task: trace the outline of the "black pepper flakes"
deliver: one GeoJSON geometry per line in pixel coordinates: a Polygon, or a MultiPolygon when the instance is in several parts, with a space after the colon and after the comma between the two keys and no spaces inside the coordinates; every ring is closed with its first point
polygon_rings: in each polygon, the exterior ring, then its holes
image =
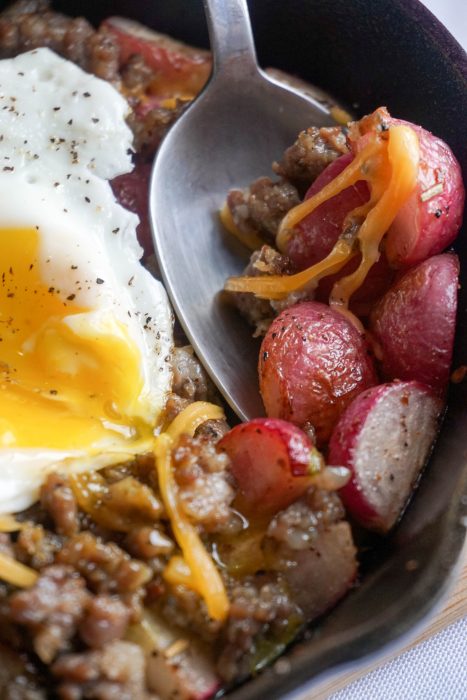
{"type": "Polygon", "coordinates": [[[100,285],[104,283],[104,280],[98,277],[97,279],[96,277],[96,284],[100,285]]]}

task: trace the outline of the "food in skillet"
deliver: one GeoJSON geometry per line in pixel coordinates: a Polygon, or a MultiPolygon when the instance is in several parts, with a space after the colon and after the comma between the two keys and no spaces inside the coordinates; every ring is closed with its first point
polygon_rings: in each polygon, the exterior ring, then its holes
{"type": "MultiPolygon", "coordinates": [[[[171,346],[164,298],[159,286],[148,280],[147,285],[161,295],[158,313],[137,293],[135,308],[126,308],[135,324],[117,316],[118,332],[105,336],[117,344],[125,336],[129,360],[113,363],[122,370],[121,386],[128,387],[130,412],[102,401],[101,427],[115,433],[132,457],[113,456],[104,466],[86,457],[78,464],[45,465],[41,487],[22,481],[16,487],[29,490],[28,500],[38,500],[25,512],[6,505],[0,519],[0,651],[6,663],[0,665],[0,688],[5,697],[117,698],[203,698],[263,667],[283,650],[304,623],[325,612],[341,598],[357,578],[356,550],[338,490],[359,479],[359,464],[326,466],[309,422],[304,431],[281,418],[260,419],[228,430],[214,393],[190,348],[171,346]],[[161,381],[148,376],[166,401],[162,414],[156,399],[151,413],[139,416],[139,396],[129,370],[144,353],[136,338],[152,338],[156,344],[170,343],[159,355],[161,381]],[[133,429],[141,430],[148,443],[132,450],[133,429]],[[172,384],[165,383],[168,366],[172,369],[172,384]],[[156,435],[147,435],[147,425],[154,426],[156,435]]],[[[134,134],[134,170],[128,174],[127,141],[121,100],[112,126],[121,132],[122,165],[98,175],[110,179],[119,202],[141,215],[138,236],[149,254],[146,211],[147,183],[151,157],[164,130],[202,86],[211,68],[208,54],[186,47],[122,19],[108,19],[96,32],[85,20],[68,18],[49,11],[47,2],[21,1],[0,16],[0,48],[5,58],[45,46],[114,85],[132,108],[126,119],[134,134]]],[[[62,146],[63,133],[49,136],[47,176],[52,184],[49,211],[68,207],[55,193],[55,152],[68,159],[64,175],[78,173],[77,190],[84,210],[95,203],[85,190],[89,178],[106,200],[87,228],[96,229],[97,243],[83,242],[90,259],[103,265],[108,250],[119,250],[118,263],[107,262],[106,276],[97,269],[93,279],[99,300],[109,279],[130,268],[123,287],[110,293],[105,321],[110,323],[120,291],[126,302],[135,287],[148,277],[138,266],[133,218],[115,205],[105,184],[87,176],[87,163],[62,146]],[[125,231],[109,229],[98,222],[113,215],[124,216],[125,231]]],[[[100,132],[92,120],[108,118],[113,99],[101,105],[102,113],[93,113],[93,82],[79,93],[79,118],[92,129],[71,137],[86,152],[85,140],[100,132]]],[[[440,404],[429,392],[407,381],[408,402],[414,401],[434,431],[440,404]]],[[[360,389],[373,386],[377,380],[372,362],[363,356],[363,340],[351,329],[348,337],[359,337],[355,354],[365,376],[360,389]]],[[[95,358],[96,346],[92,342],[85,353],[80,339],[78,359],[100,359],[94,390],[100,389],[113,352],[95,358]]],[[[315,178],[336,154],[312,148],[315,178]]],[[[72,304],[76,299],[62,299],[66,285],[75,281],[71,273],[54,286],[53,299],[72,304]]],[[[389,403],[392,394],[385,391],[371,398],[370,404],[389,403]]],[[[65,441],[71,436],[55,420],[47,423],[65,441]]],[[[347,144],[342,131],[335,132],[336,152],[347,144]]],[[[55,64],[48,51],[20,58],[37,63],[38,54],[55,64]]],[[[54,119],[70,103],[48,105],[54,119]]],[[[69,370],[69,353],[60,345],[63,370],[69,370]]],[[[367,442],[372,426],[367,419],[359,432],[367,442]]],[[[76,252],[74,237],[66,237],[67,255],[76,252]]],[[[300,201],[296,189],[288,182],[285,195],[300,201]]],[[[46,71],[43,89],[52,91],[53,81],[46,71]]],[[[147,392],[143,381],[141,392],[144,399],[152,399],[152,383],[147,392]]],[[[91,80],[73,67],[74,80],[91,80]]],[[[81,208],[73,201],[73,211],[81,223],[81,208]]],[[[73,113],[62,126],[77,126],[73,113]]],[[[54,252],[53,263],[61,266],[61,256],[54,252]]],[[[370,502],[381,518],[381,504],[370,502]]],[[[55,123],[50,119],[44,126],[46,134],[55,123]]],[[[53,244],[67,235],[58,230],[53,244]]],[[[392,303],[383,316],[391,321],[392,303]]]]}
{"type": "Polygon", "coordinates": [[[273,166],[282,179],[276,182],[263,178],[244,191],[230,191],[221,216],[229,231],[254,248],[263,239],[263,246],[254,251],[244,276],[227,280],[226,287],[241,311],[263,337],[258,364],[260,388],[267,415],[290,421],[315,435],[318,446],[327,452],[329,464],[348,467],[353,475],[339,492],[350,516],[365,526],[385,534],[397,523],[410,497],[436,436],[448,384],[454,339],[459,271],[458,257],[452,252],[441,252],[454,241],[462,221],[464,194],[460,168],[448,145],[420,127],[391,117],[384,107],[357,122],[349,122],[345,127],[313,128],[301,133],[280,163],[273,166]],[[318,154],[328,161],[318,175],[316,165],[318,154]]]}

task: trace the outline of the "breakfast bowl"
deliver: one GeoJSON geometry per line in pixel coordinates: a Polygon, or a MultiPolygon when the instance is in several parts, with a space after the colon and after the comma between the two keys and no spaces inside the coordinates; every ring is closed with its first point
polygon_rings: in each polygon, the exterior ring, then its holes
{"type": "MultiPolygon", "coordinates": [[[[327,675],[336,673],[348,664],[361,663],[416,632],[428,614],[440,604],[455,575],[465,537],[467,494],[467,384],[462,381],[450,384],[447,410],[437,442],[416,492],[399,525],[387,537],[371,539],[361,550],[359,582],[338,605],[303,631],[296,642],[290,644],[278,663],[271,664],[228,692],[234,698],[290,697],[310,691],[327,675]]],[[[420,124],[448,142],[467,175],[467,147],[460,117],[467,108],[467,59],[461,47],[420,3],[384,0],[372,4],[359,0],[349,4],[335,0],[291,0],[287,3],[270,0],[249,3],[259,62],[264,67],[271,66],[298,76],[330,94],[351,113],[361,117],[383,104],[398,118],[420,124]]],[[[162,0],[149,6],[145,1],[56,1],[53,9],[72,15],[84,15],[95,25],[110,15],[126,16],[195,46],[208,47],[208,39],[201,1],[162,0]]],[[[467,300],[464,284],[467,256],[462,230],[454,247],[461,260],[461,282],[453,369],[460,368],[467,363],[467,300]]]]}

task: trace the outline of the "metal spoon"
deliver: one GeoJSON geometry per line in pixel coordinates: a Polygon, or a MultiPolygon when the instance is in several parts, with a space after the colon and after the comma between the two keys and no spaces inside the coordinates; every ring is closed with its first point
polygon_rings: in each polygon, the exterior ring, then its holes
{"type": "Polygon", "coordinates": [[[220,225],[218,213],[230,188],[247,186],[255,178],[270,173],[272,160],[280,158],[285,148],[292,144],[300,130],[311,125],[333,124],[329,109],[322,103],[272,79],[258,67],[246,0],[204,0],[213,55],[213,73],[206,88],[172,128],[162,143],[154,164],[150,193],[150,208],[155,248],[166,287],[178,318],[204,367],[239,418],[243,420],[264,414],[258,387],[257,370],[259,342],[253,339],[251,330],[220,293],[227,276],[241,273],[248,258],[246,251],[220,225]]]}

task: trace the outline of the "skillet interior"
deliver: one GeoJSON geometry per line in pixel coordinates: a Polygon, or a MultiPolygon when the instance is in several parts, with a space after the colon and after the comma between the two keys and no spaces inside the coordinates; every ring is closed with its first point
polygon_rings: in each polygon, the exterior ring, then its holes
{"type": "MultiPolygon", "coordinates": [[[[250,3],[259,57],[262,65],[273,65],[297,74],[328,91],[357,112],[363,114],[384,103],[396,115],[420,123],[447,141],[461,162],[467,182],[467,144],[462,118],[467,112],[467,57],[460,47],[428,11],[415,0],[352,0],[257,0],[250,3]]],[[[288,652],[288,671],[280,674],[272,668],[233,692],[232,697],[244,700],[281,697],[305,685],[309,688],[318,675],[341,664],[377,651],[414,627],[439,599],[446,587],[464,540],[467,509],[467,382],[451,387],[448,411],[440,437],[419,489],[400,526],[380,550],[378,557],[367,565],[361,586],[355,590],[311,631],[306,639],[288,652]]],[[[194,44],[207,45],[207,34],[200,0],[160,0],[152,3],[142,0],[63,0],[53,5],[69,14],[84,14],[94,22],[114,13],[129,16],[194,44]]],[[[459,316],[454,365],[467,364],[467,248],[461,232],[456,246],[463,266],[463,287],[460,293],[459,316]]]]}

